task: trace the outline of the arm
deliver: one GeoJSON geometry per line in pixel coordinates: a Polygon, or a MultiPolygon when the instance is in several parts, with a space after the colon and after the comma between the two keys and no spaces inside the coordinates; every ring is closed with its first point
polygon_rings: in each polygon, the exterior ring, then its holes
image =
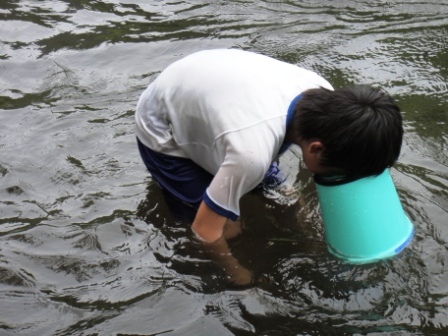
{"type": "Polygon", "coordinates": [[[238,221],[234,222],[226,218],[234,218],[239,211],[239,200],[247,192],[253,189],[263,178],[270,161],[269,150],[259,150],[260,143],[256,139],[255,144],[249,136],[253,136],[251,131],[249,135],[241,134],[244,132],[231,132],[221,139],[222,152],[225,153],[225,158],[218,171],[215,175],[204,196],[208,203],[202,202],[198,210],[192,225],[192,229],[196,236],[203,241],[212,259],[216,261],[224,268],[232,283],[236,285],[246,285],[251,284],[253,280],[251,272],[241,266],[237,259],[232,255],[225,238],[230,238],[238,232],[238,221]],[[219,208],[223,210],[220,215],[209,207],[207,197],[219,208]]]}
{"type": "Polygon", "coordinates": [[[227,218],[216,213],[212,210],[203,202],[202,202],[199,208],[192,226],[193,231],[199,239],[203,241],[208,251],[211,255],[211,258],[218,262],[221,267],[223,267],[229,277],[229,282],[238,286],[251,284],[253,280],[252,272],[241,266],[237,259],[232,255],[225,238],[224,237],[224,228],[227,222],[227,218]]]}
{"type": "Polygon", "coordinates": [[[192,225],[192,229],[199,239],[207,243],[211,243],[215,242],[222,237],[225,224],[226,224],[227,218],[218,214],[212,210],[202,201],[199,208],[192,225]]]}

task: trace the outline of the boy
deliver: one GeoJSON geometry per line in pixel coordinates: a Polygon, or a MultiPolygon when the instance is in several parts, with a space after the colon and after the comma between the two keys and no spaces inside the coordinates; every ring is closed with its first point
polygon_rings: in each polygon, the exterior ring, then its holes
{"type": "Polygon", "coordinates": [[[166,68],[141,96],[137,106],[136,119],[136,131],[140,153],[150,173],[165,192],[198,209],[191,227],[197,237],[211,246],[234,282],[238,284],[248,283],[250,275],[229,253],[224,233],[226,228],[234,228],[240,212],[239,201],[242,196],[257,186],[263,179],[275,158],[293,144],[301,146],[304,163],[311,172],[320,175],[343,175],[366,176],[380,173],[396,161],[400,153],[403,131],[400,110],[388,95],[367,87],[336,90],[324,79],[315,73],[259,54],[234,49],[201,51],[185,57],[166,68]]]}

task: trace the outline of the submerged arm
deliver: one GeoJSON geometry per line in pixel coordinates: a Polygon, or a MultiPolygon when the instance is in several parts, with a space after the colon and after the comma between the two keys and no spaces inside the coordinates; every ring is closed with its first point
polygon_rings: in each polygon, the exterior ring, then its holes
{"type": "Polygon", "coordinates": [[[202,201],[192,225],[192,230],[203,243],[211,255],[212,259],[218,262],[220,266],[224,268],[229,277],[230,282],[236,285],[248,285],[254,280],[251,272],[240,265],[239,261],[233,256],[229,248],[226,240],[224,236],[224,230],[227,222],[227,218],[218,214],[212,210],[202,201]]]}

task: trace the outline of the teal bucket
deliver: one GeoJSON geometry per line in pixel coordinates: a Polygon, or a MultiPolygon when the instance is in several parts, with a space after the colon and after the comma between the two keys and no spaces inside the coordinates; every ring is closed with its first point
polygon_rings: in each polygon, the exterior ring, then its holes
{"type": "Polygon", "coordinates": [[[356,264],[372,262],[391,257],[402,251],[411,241],[413,234],[413,225],[404,212],[388,168],[382,173],[377,176],[372,176],[350,181],[342,179],[325,179],[315,175],[315,180],[324,224],[325,236],[330,253],[347,262],[356,264]]]}

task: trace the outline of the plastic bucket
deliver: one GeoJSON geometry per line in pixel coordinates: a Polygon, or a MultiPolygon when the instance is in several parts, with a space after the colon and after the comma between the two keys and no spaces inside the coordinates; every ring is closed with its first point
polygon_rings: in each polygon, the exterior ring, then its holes
{"type": "Polygon", "coordinates": [[[324,224],[325,236],[330,252],[338,258],[351,263],[366,263],[388,258],[397,254],[405,248],[411,240],[413,235],[413,225],[404,212],[388,168],[378,176],[371,176],[351,181],[322,179],[316,175],[315,180],[324,224]]]}

